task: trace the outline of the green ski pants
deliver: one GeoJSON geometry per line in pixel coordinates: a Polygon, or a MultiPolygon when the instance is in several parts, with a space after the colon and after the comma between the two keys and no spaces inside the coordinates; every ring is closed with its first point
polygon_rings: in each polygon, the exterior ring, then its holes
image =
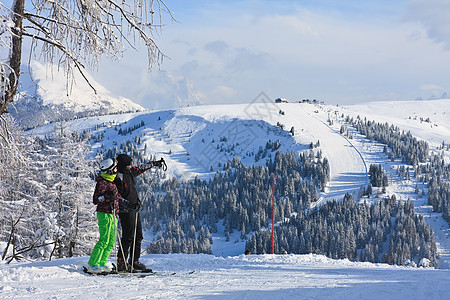
{"type": "Polygon", "coordinates": [[[97,212],[97,216],[100,236],[99,240],[96,244],[91,254],[88,264],[94,266],[105,266],[110,254],[115,244],[115,227],[117,224],[117,219],[114,215],[109,213],[97,212]]]}

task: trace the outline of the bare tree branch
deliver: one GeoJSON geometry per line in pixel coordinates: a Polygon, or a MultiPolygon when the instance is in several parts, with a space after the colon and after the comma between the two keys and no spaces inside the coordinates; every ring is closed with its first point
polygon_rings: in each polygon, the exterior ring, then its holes
{"type": "Polygon", "coordinates": [[[16,221],[14,221],[12,215],[11,216],[11,229],[10,233],[6,247],[2,256],[2,260],[5,260],[5,258],[8,252],[8,250],[10,246],[13,241],[16,229],[17,224],[21,221],[23,215],[25,210],[25,205],[23,205],[22,210],[16,221]]]}
{"type": "Polygon", "coordinates": [[[31,2],[29,11],[24,10],[24,0],[16,0],[13,9],[8,9],[1,3],[0,8],[0,15],[6,22],[0,22],[0,42],[10,48],[10,57],[6,67],[0,68],[0,115],[7,111],[7,107],[13,100],[16,93],[20,74],[22,47],[22,39],[26,37],[32,39],[32,52],[40,51],[42,59],[46,62],[64,64],[65,71],[69,75],[73,68],[77,69],[92,89],[96,91],[85,75],[85,64],[94,67],[98,66],[100,58],[106,56],[119,60],[127,47],[135,49],[138,42],[143,41],[147,51],[149,72],[154,65],[159,67],[166,56],[157,45],[153,37],[156,30],[162,29],[163,14],[168,14],[170,21],[176,21],[166,3],[162,0],[129,0],[125,1],[109,0],[62,0],[58,1],[48,0],[36,0],[31,2]],[[160,21],[156,25],[154,21],[155,7],[160,21]]]}

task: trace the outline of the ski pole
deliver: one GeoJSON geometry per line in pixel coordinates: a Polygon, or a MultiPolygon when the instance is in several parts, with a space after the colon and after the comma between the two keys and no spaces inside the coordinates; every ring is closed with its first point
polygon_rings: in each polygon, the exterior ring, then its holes
{"type": "Polygon", "coordinates": [[[153,161],[153,163],[158,163],[161,165],[159,166],[163,171],[167,171],[167,165],[164,159],[165,158],[161,158],[161,159],[157,161],[153,161]]]}
{"type": "MultiPolygon", "coordinates": [[[[124,253],[123,247],[121,241],[120,235],[118,231],[118,228],[116,232],[118,238],[117,238],[119,242],[119,252],[122,254],[123,260],[125,264],[125,268],[128,269],[127,263],[126,260],[124,253]]],[[[116,261],[117,263],[119,259],[119,255],[121,254],[117,254],[116,257],[116,261]]],[[[117,228],[119,227],[117,226],[116,226],[117,228]]]]}
{"type": "Polygon", "coordinates": [[[138,215],[139,211],[135,211],[135,224],[133,240],[133,246],[132,251],[133,251],[132,255],[131,272],[132,274],[134,267],[134,261],[135,247],[136,241],[137,225],[138,215]]]}
{"type": "MultiPolygon", "coordinates": [[[[115,241],[114,244],[114,248],[118,247],[117,246],[117,239],[119,242],[119,248],[124,260],[125,264],[125,268],[127,269],[127,264],[123,249],[123,248],[118,230],[118,220],[116,211],[114,207],[114,204],[111,204],[111,208],[113,213],[114,219],[114,228],[115,232],[114,237],[115,241]]],[[[116,251],[116,263],[118,262],[120,253],[118,255],[116,251]]],[[[118,271],[118,267],[116,264],[116,271],[118,271]]]]}
{"type": "Polygon", "coordinates": [[[167,165],[164,159],[165,158],[161,158],[160,162],[161,160],[161,166],[163,171],[167,171],[167,165]]]}
{"type": "MultiPolygon", "coordinates": [[[[115,210],[112,205],[113,218],[114,226],[114,252],[116,252],[117,242],[117,236],[118,232],[117,227],[117,218],[115,210]]],[[[116,263],[118,259],[118,256],[116,253],[116,263]]],[[[116,267],[116,272],[117,270],[117,265],[116,267]]]]}

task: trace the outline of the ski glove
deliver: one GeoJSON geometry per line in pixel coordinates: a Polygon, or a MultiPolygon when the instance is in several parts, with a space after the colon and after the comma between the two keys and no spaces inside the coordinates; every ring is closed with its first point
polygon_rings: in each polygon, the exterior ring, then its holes
{"type": "Polygon", "coordinates": [[[112,201],[110,199],[114,197],[114,192],[110,191],[106,191],[104,195],[99,196],[97,199],[98,199],[98,203],[108,202],[112,201]],[[110,200],[107,200],[108,199],[110,200]]]}
{"type": "Polygon", "coordinates": [[[162,168],[163,171],[166,171],[167,170],[167,166],[164,159],[162,157],[161,159],[157,161],[153,161],[152,164],[157,167],[162,168]]]}
{"type": "Polygon", "coordinates": [[[155,167],[162,167],[162,161],[154,161],[152,162],[155,167]]]}
{"type": "Polygon", "coordinates": [[[142,205],[141,206],[141,202],[140,200],[136,203],[129,203],[128,208],[127,206],[128,211],[139,211],[141,209],[142,205]]]}
{"type": "Polygon", "coordinates": [[[146,163],[139,166],[139,169],[145,171],[153,167],[154,165],[154,163],[152,162],[148,162],[150,163],[146,163]]]}
{"type": "Polygon", "coordinates": [[[124,198],[119,196],[118,199],[119,197],[119,206],[122,207],[126,208],[128,206],[129,202],[128,200],[124,198]]]}
{"type": "Polygon", "coordinates": [[[109,198],[110,198],[114,197],[115,193],[113,191],[109,190],[110,191],[106,191],[104,195],[105,196],[109,198]]]}

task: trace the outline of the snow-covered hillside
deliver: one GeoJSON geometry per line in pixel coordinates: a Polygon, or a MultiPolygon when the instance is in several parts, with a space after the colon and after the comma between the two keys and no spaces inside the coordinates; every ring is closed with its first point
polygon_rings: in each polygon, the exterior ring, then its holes
{"type": "Polygon", "coordinates": [[[83,274],[78,265],[80,261],[86,262],[86,257],[56,260],[49,262],[22,263],[9,266],[0,264],[0,298],[6,299],[197,299],[362,299],[447,299],[449,292],[450,270],[421,269],[364,263],[354,263],[347,260],[333,260],[319,255],[243,255],[223,258],[205,255],[190,255],[174,254],[170,255],[144,255],[141,260],[162,274],[140,278],[105,276],[94,276],[83,274]],[[169,276],[173,271],[177,274],[169,276]]]}
{"type": "MultiPolygon", "coordinates": [[[[359,153],[347,139],[328,126],[317,114],[317,106],[306,104],[288,104],[267,106],[267,104],[224,105],[192,107],[169,111],[143,112],[139,113],[81,119],[68,122],[66,126],[72,130],[80,131],[90,129],[92,134],[104,134],[104,141],[93,145],[95,152],[102,146],[107,149],[128,140],[133,140],[137,136],[142,139],[141,149],[148,148],[150,154],[165,158],[169,165],[169,174],[186,179],[197,175],[204,176],[219,169],[218,164],[222,164],[236,156],[240,156],[244,164],[255,164],[264,162],[264,159],[256,161],[256,155],[260,148],[264,149],[268,141],[280,141],[282,152],[291,151],[297,152],[309,149],[310,144],[320,142],[319,148],[330,161],[333,180],[328,193],[329,197],[340,197],[367,183],[366,166],[359,153]],[[118,130],[131,128],[143,122],[144,126],[125,136],[118,135],[118,130]],[[350,185],[344,174],[354,174],[350,185]],[[284,130],[277,126],[277,123],[284,124],[284,130]],[[288,132],[294,126],[294,135],[288,132]]],[[[52,131],[53,124],[34,129],[30,133],[43,135],[52,131]]]]}
{"type": "Polygon", "coordinates": [[[35,61],[31,61],[31,70],[25,66],[22,67],[22,74],[20,78],[19,95],[19,99],[9,106],[10,112],[23,127],[30,128],[55,121],[72,119],[81,117],[119,113],[141,111],[145,110],[143,107],[124,97],[111,95],[111,93],[99,84],[86,72],[86,76],[92,86],[96,89],[96,93],[86,82],[84,78],[75,70],[70,80],[65,79],[67,76],[63,70],[54,65],[43,65],[35,61]]]}
{"type": "MultiPolygon", "coordinates": [[[[286,104],[264,103],[189,107],[175,110],[146,112],[79,119],[68,122],[67,127],[75,131],[90,129],[92,134],[104,134],[104,141],[93,145],[94,151],[98,151],[101,146],[108,149],[139,136],[142,140],[141,149],[147,148],[149,154],[165,158],[169,163],[169,174],[186,179],[197,175],[201,176],[219,170],[218,165],[238,155],[245,164],[261,163],[264,159],[256,161],[255,157],[260,148],[265,148],[267,141],[280,141],[280,151],[303,151],[309,149],[310,144],[319,142],[323,155],[329,159],[331,167],[331,181],[328,191],[323,196],[329,199],[338,199],[368,183],[367,169],[370,164],[383,162],[387,159],[380,149],[381,145],[370,143],[361,138],[351,140],[339,133],[342,115],[361,116],[379,122],[385,122],[396,125],[405,130],[410,130],[415,136],[430,143],[432,149],[436,149],[443,141],[448,144],[450,117],[450,100],[436,100],[432,101],[394,102],[399,108],[395,110],[394,103],[375,103],[345,107],[291,103],[286,104]],[[124,136],[116,134],[120,128],[124,130],[139,125],[142,121],[145,125],[124,136]],[[421,122],[414,117],[422,111],[424,121],[429,115],[433,123],[421,122]],[[326,121],[330,119],[335,121],[332,126],[326,121]],[[284,130],[278,127],[276,123],[284,125],[284,130]],[[294,136],[288,131],[293,128],[294,136]]],[[[52,124],[31,130],[31,134],[45,134],[51,132],[52,124]]]]}
{"type": "MultiPolygon", "coordinates": [[[[438,213],[432,213],[425,197],[418,197],[414,192],[415,180],[401,180],[395,171],[403,162],[388,160],[383,151],[383,145],[368,140],[354,131],[352,140],[339,132],[346,114],[395,125],[428,142],[431,149],[450,157],[449,150],[439,148],[443,144],[449,145],[450,100],[405,102],[381,102],[343,107],[322,104],[292,103],[262,103],[192,107],[173,110],[144,112],[79,119],[66,122],[67,129],[77,131],[90,130],[93,136],[103,136],[102,142],[93,142],[93,155],[102,149],[119,147],[123,142],[140,140],[139,148],[156,158],[165,157],[169,168],[166,174],[187,180],[198,175],[205,178],[216,172],[225,161],[239,155],[245,164],[260,164],[265,162],[264,150],[268,141],[280,141],[280,151],[306,151],[312,145],[330,161],[331,179],[326,191],[321,193],[319,204],[334,199],[340,200],[347,193],[357,193],[361,186],[368,183],[367,170],[370,164],[381,164],[389,176],[388,195],[396,195],[397,199],[414,201],[417,212],[423,214],[435,232],[440,254],[439,270],[410,268],[332,260],[321,256],[308,255],[242,256],[244,243],[225,242],[220,232],[214,237],[213,252],[216,256],[194,255],[145,255],[142,260],[155,270],[175,271],[179,274],[170,278],[162,277],[139,278],[87,277],[76,270],[77,262],[88,258],[18,264],[12,266],[0,265],[0,290],[7,298],[16,296],[48,298],[59,295],[63,298],[83,296],[117,298],[129,297],[156,298],[200,298],[217,297],[245,299],[268,298],[335,298],[395,299],[408,297],[412,299],[442,298],[449,294],[450,258],[449,226],[438,213]],[[193,275],[185,275],[188,270],[196,270],[193,275]]],[[[53,124],[48,124],[28,132],[41,135],[51,132],[53,124]]]]}
{"type": "MultiPolygon", "coordinates": [[[[385,122],[398,126],[403,130],[412,132],[417,138],[427,141],[430,145],[432,149],[436,150],[443,142],[447,145],[450,144],[450,99],[437,99],[439,100],[409,101],[389,101],[364,103],[341,108],[342,113],[355,116],[358,115],[367,117],[379,122],[385,122]]],[[[446,150],[445,155],[449,158],[450,152],[446,150]]]]}

